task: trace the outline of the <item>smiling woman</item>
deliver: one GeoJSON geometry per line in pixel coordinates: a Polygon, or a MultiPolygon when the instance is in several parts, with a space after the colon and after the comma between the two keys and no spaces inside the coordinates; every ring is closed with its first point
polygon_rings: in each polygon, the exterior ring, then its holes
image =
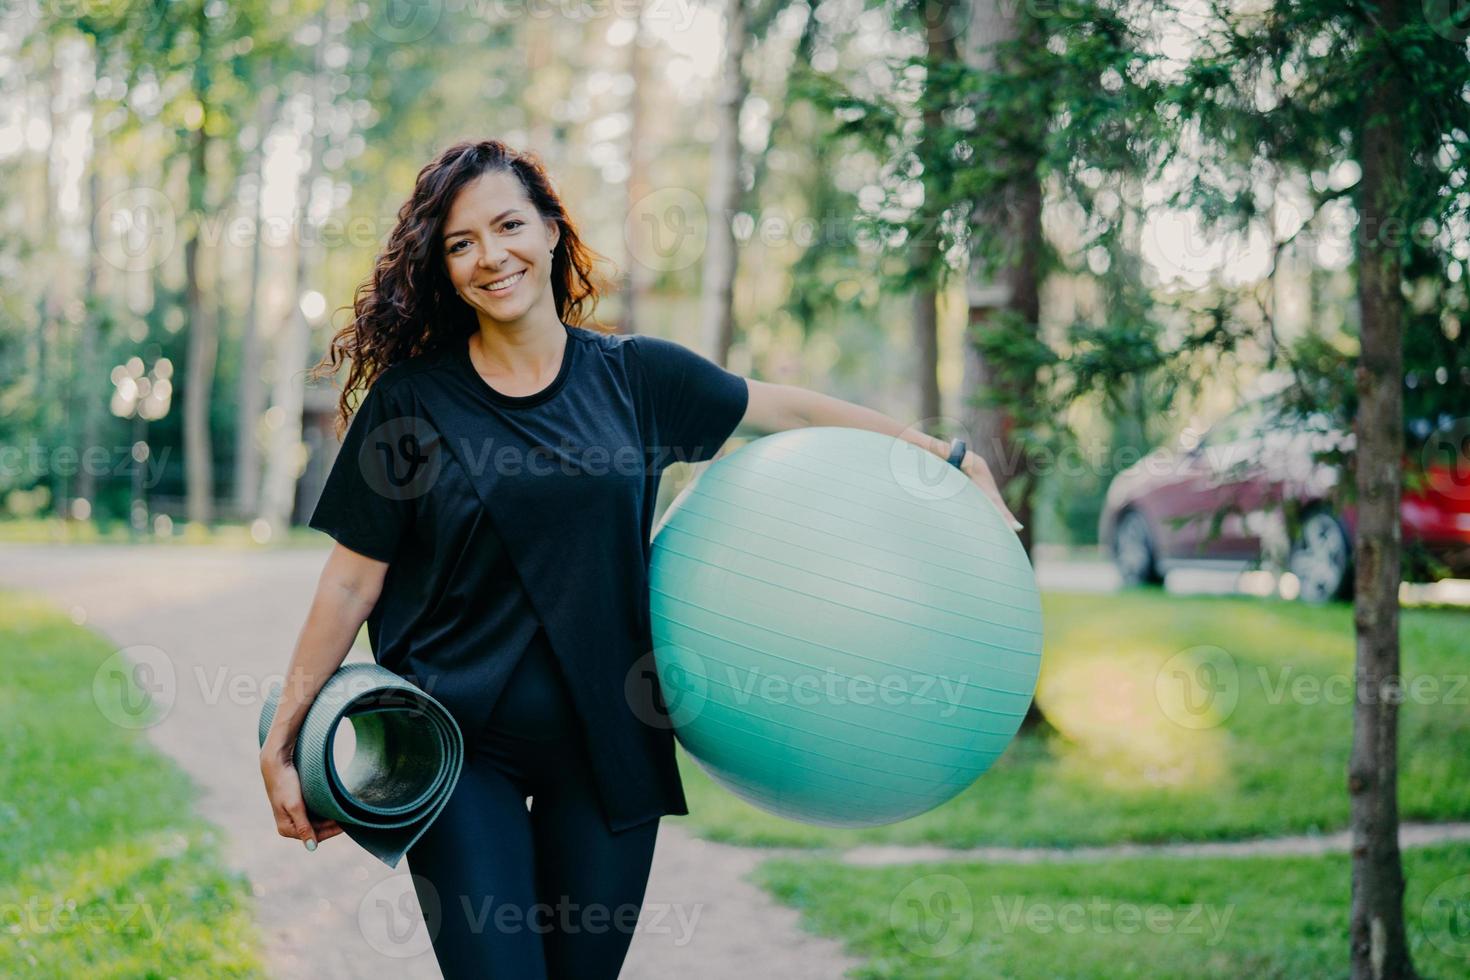
{"type": "Polygon", "coordinates": [[[479,322],[481,342],[505,346],[488,359],[503,364],[504,373],[517,374],[524,367],[534,367],[540,353],[532,346],[540,339],[559,340],[554,329],[559,317],[549,285],[559,232],[555,220],[540,219],[519,180],[508,172],[487,172],[465,186],[456,197],[445,220],[450,230],[443,235],[446,271],[456,292],[473,308],[479,322]]]}
{"type": "Polygon", "coordinates": [[[423,908],[441,910],[432,942],[446,977],[616,977],[638,918],[661,815],[687,813],[668,726],[661,726],[648,631],[647,553],[660,475],[671,462],[709,460],[739,423],[749,403],[747,381],[679,344],[647,336],[621,336],[583,326],[584,305],[597,299],[589,256],[536,159],[492,141],[453,146],[425,169],[356,305],[358,316],[335,338],[331,356],[353,358],[347,390],[368,383],[309,523],[337,540],[336,558],[367,570],[352,591],[367,598],[348,608],[325,575],[316,604],[330,629],[309,621],[287,674],[311,679],[288,687],[265,741],[262,766],[284,836],[311,833],[281,747],[292,745],[303,712],[342,659],[324,634],[366,621],[375,661],[432,694],[455,718],[467,741],[463,773],[441,813],[406,855],[423,908]],[[602,919],[596,929],[556,922],[548,929],[485,930],[481,911],[489,901],[514,906],[518,919],[569,903],[602,919]]]}
{"type": "Polygon", "coordinates": [[[473,342],[471,356],[482,375],[508,391],[533,391],[557,370],[562,358],[561,325],[583,325],[609,282],[593,269],[604,258],[585,244],[536,154],[489,140],[452,146],[422,170],[369,280],[358,288],[351,321],[335,334],[325,357],[311,370],[312,379],[333,377],[345,362],[349,368],[339,401],[338,433],[344,431],[352,414],[350,395],[373,384],[387,368],[411,357],[473,342]]]}
{"type": "MultiPolygon", "coordinates": [[[[441,909],[433,947],[446,977],[543,977],[616,978],[638,918],[661,816],[688,814],[664,701],[653,666],[648,571],[660,475],[673,463],[711,460],[743,419],[780,428],[814,425],[849,426],[903,438],[944,459],[951,446],[876,411],[793,386],[751,382],[676,342],[646,335],[620,335],[582,325],[598,294],[591,257],[536,158],[489,140],[453,146],[422,171],[347,325],[315,373],[331,373],[344,356],[352,361],[341,409],[354,389],[367,387],[309,522],[338,541],[326,572],[286,674],[291,677],[262,746],[262,771],[281,835],[309,841],[336,833],[305,814],[290,754],[303,717],[365,620],[375,661],[433,695],[455,718],[468,742],[463,773],[443,810],[406,856],[424,909],[441,909]],[[618,923],[617,929],[485,930],[476,912],[498,895],[524,917],[567,902],[618,923]]],[[[969,452],[961,467],[1013,523],[980,457],[969,452]]]]}

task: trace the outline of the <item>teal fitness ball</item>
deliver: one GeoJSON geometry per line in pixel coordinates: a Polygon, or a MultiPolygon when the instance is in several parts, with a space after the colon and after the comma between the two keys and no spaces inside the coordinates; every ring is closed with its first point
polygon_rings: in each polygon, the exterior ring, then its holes
{"type": "Polygon", "coordinates": [[[836,827],[877,826],[919,815],[955,797],[990,767],[1013,739],[1033,699],[1041,661],[1042,629],[1039,592],[1028,556],[998,509],[959,469],[906,441],[865,430],[808,426],[759,438],[710,465],[672,504],[655,532],[650,563],[650,613],[656,670],[669,722],[679,742],[713,779],[757,807],[796,821],[836,827]]]}

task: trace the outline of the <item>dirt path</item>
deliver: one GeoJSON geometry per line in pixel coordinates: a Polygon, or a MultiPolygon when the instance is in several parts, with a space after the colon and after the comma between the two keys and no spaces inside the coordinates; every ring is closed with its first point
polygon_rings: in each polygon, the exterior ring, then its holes
{"type": "MultiPolygon", "coordinates": [[[[1302,835],[1232,841],[1171,844],[1130,844],[1069,848],[1026,848],[984,847],[965,849],[919,846],[864,845],[841,852],[840,859],[845,863],[858,866],[880,866],[932,862],[979,862],[997,864],[1022,864],[1095,861],[1130,857],[1217,858],[1312,856],[1349,852],[1350,833],[1342,831],[1324,835],[1302,835]]],[[[1470,823],[1442,823],[1438,824],[1402,824],[1400,830],[1400,846],[1404,849],[1470,840],[1470,823]]]]}
{"type": "MultiPolygon", "coordinates": [[[[391,871],[342,836],[311,853],[277,835],[260,781],[255,732],[262,690],[283,669],[308,607],[326,550],[232,551],[218,548],[0,545],[0,586],[44,593],[80,623],[155,665],[160,702],[171,706],[147,735],[201,786],[200,811],[224,831],[227,861],[251,880],[274,977],[359,980],[439,977],[404,864],[391,871]]],[[[709,980],[840,978],[859,961],[843,954],[838,943],[800,931],[797,911],[779,906],[743,877],[772,853],[714,844],[693,838],[674,817],[663,820],[644,909],[623,976],[634,980],[697,977],[709,980]]],[[[366,649],[349,658],[370,660],[366,649]]]]}

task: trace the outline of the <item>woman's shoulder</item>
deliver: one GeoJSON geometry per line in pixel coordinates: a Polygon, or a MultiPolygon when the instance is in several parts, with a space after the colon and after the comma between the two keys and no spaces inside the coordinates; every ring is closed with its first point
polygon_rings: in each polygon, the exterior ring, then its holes
{"type": "Polygon", "coordinates": [[[607,330],[576,326],[568,324],[567,328],[570,336],[588,346],[598,349],[611,352],[620,352],[626,342],[637,335],[623,334],[607,330]]]}
{"type": "Polygon", "coordinates": [[[414,391],[419,381],[447,368],[451,351],[445,347],[437,350],[420,353],[394,363],[382,370],[371,385],[385,397],[403,396],[414,391]]]}

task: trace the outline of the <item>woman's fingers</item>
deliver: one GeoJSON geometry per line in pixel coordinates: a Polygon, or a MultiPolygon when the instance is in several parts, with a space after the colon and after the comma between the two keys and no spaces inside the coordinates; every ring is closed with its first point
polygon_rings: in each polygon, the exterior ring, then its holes
{"type": "Polygon", "coordinates": [[[263,763],[262,767],[279,835],[301,840],[308,851],[314,851],[320,842],[345,832],[336,821],[329,819],[313,819],[306,807],[300,790],[299,779],[294,770],[263,763]]]}
{"type": "Polygon", "coordinates": [[[1023,526],[1016,518],[1005,502],[987,464],[983,458],[976,457],[971,473],[972,479],[995,505],[1013,530],[1020,530],[1023,526]]]}
{"type": "Polygon", "coordinates": [[[278,831],[282,836],[304,840],[308,840],[315,836],[315,832],[306,814],[304,806],[298,802],[293,805],[288,803],[279,805],[276,810],[276,815],[278,831]]]}
{"type": "Polygon", "coordinates": [[[340,825],[335,821],[331,820],[313,821],[313,827],[316,834],[316,838],[318,842],[325,840],[338,835],[344,832],[340,825]]]}

